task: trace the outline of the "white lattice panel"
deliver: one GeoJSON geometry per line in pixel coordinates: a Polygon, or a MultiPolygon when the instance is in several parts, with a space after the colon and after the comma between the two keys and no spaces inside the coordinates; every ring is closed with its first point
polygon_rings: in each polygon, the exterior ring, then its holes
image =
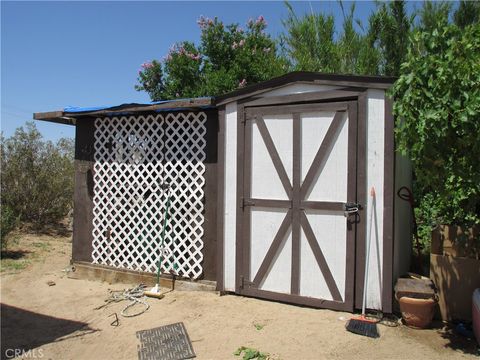
{"type": "Polygon", "coordinates": [[[94,263],[155,273],[160,255],[160,246],[166,195],[158,184],[171,183],[171,202],[165,240],[165,253],[162,272],[173,272],[183,277],[198,278],[202,273],[203,247],[204,173],[206,121],[206,114],[202,112],[130,117],[96,118],[95,122],[94,209],[93,251],[92,256],[94,263]]]}

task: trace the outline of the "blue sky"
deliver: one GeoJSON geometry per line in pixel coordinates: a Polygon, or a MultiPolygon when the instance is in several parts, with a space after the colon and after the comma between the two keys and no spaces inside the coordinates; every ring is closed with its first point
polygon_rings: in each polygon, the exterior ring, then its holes
{"type": "MultiPolygon", "coordinates": [[[[173,43],[185,40],[198,42],[200,33],[196,21],[201,16],[218,17],[226,23],[243,23],[262,14],[268,22],[268,30],[274,37],[283,31],[281,20],[286,18],[287,10],[283,2],[81,2],[9,2],[1,1],[1,128],[6,136],[10,136],[16,128],[32,118],[32,112],[56,110],[70,105],[87,106],[149,101],[148,95],[134,90],[138,68],[145,60],[161,59],[173,43]]],[[[338,3],[329,1],[319,2],[293,2],[297,13],[324,11],[335,15],[341,25],[341,13],[338,3]]],[[[74,137],[74,127],[37,121],[37,127],[47,139],[55,140],[63,136],[74,137]]],[[[357,2],[356,17],[365,21],[376,6],[371,2],[357,2]]],[[[409,4],[410,10],[416,4],[409,4]]]]}

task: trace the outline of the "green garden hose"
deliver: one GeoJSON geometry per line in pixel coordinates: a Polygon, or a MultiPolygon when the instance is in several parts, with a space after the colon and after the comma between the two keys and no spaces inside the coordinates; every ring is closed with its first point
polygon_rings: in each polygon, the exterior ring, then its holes
{"type": "Polygon", "coordinates": [[[160,252],[160,256],[158,264],[157,275],[157,284],[159,284],[160,278],[160,273],[163,260],[164,248],[164,244],[166,228],[168,223],[169,214],[170,202],[170,185],[167,185],[167,201],[166,208],[164,214],[164,221],[161,236],[160,252]]]}

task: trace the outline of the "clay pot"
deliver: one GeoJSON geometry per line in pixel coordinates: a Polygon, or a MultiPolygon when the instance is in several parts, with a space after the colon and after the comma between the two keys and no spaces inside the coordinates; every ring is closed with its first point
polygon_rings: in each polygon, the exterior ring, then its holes
{"type": "Polygon", "coordinates": [[[413,298],[405,296],[403,296],[399,299],[398,299],[402,316],[407,326],[418,328],[425,328],[429,326],[433,318],[436,300],[432,298],[426,299],[413,298]]]}

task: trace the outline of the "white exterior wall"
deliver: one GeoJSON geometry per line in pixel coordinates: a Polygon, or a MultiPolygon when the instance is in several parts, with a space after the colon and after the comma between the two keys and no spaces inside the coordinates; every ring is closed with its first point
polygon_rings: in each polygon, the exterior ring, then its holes
{"type": "Polygon", "coordinates": [[[367,308],[377,309],[381,309],[382,301],[381,297],[382,289],[383,245],[383,226],[384,192],[384,157],[385,131],[384,127],[385,119],[385,92],[382,90],[374,90],[372,89],[367,91],[367,143],[366,147],[367,179],[367,205],[366,210],[367,232],[368,237],[372,212],[374,209],[373,216],[371,238],[369,266],[369,273],[367,299],[367,308]],[[372,187],[375,187],[376,197],[376,203],[372,208],[372,199],[370,192],[372,187]]]}
{"type": "Polygon", "coordinates": [[[224,289],[227,291],[235,291],[235,260],[236,238],[236,208],[237,176],[237,103],[233,102],[226,105],[225,114],[225,158],[224,201],[224,289]]]}
{"type": "MultiPolygon", "coordinates": [[[[384,155],[385,91],[372,89],[367,92],[367,192],[368,196],[373,185],[376,190],[376,202],[374,224],[372,236],[370,259],[367,308],[381,309],[382,274],[383,258],[383,213],[384,193],[384,155]]],[[[224,195],[225,199],[224,228],[224,289],[228,291],[235,291],[235,255],[236,233],[236,209],[237,129],[237,106],[236,102],[226,104],[225,143],[226,154],[225,159],[225,186],[224,195]]],[[[303,84],[293,84],[264,93],[263,97],[315,91],[326,91],[338,88],[334,86],[303,84]]],[[[367,223],[369,222],[371,211],[371,199],[369,195],[369,202],[367,208],[367,223]]]]}

